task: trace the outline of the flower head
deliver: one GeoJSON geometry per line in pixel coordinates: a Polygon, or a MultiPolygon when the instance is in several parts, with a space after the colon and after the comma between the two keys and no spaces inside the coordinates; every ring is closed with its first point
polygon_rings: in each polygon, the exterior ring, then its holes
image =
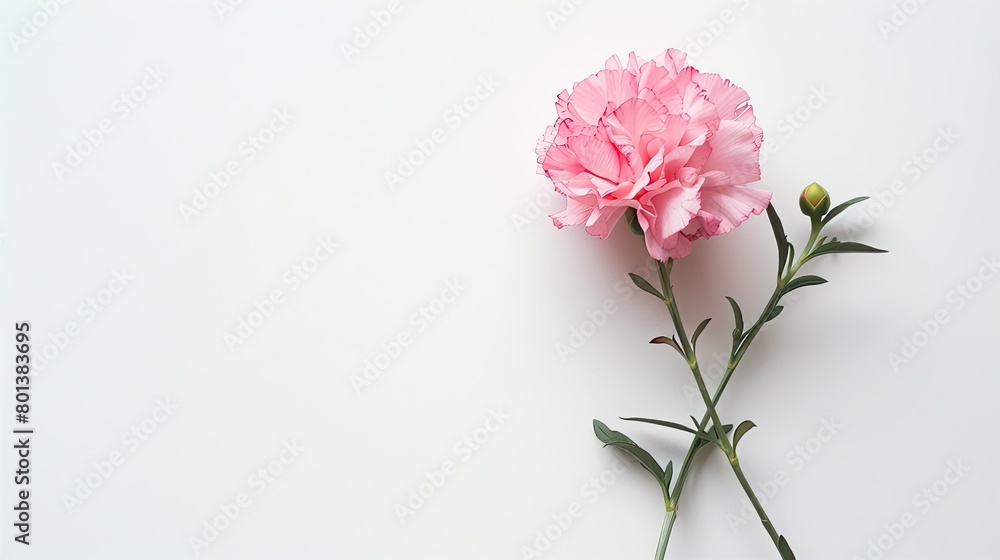
{"type": "Polygon", "coordinates": [[[551,216],[555,226],[584,225],[588,233],[605,239],[628,208],[634,208],[650,254],[660,261],[689,255],[692,241],[730,232],[752,214],[760,214],[769,204],[771,193],[746,186],[760,179],[759,154],[762,137],[746,92],[716,74],[704,74],[686,64],[686,54],[672,49],[647,62],[631,53],[624,67],[616,55],[608,60],[603,70],[574,85],[572,92],[562,91],[556,103],[558,119],[546,131],[537,148],[540,172],[552,180],[556,190],[567,198],[567,209],[551,216]]]}

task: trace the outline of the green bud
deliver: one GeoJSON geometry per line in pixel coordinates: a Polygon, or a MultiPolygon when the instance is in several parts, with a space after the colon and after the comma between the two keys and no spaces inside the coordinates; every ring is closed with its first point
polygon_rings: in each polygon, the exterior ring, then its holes
{"type": "Polygon", "coordinates": [[[831,204],[828,192],[821,186],[817,183],[812,183],[803,190],[799,202],[802,213],[809,217],[817,219],[821,218],[829,211],[831,204]]]}

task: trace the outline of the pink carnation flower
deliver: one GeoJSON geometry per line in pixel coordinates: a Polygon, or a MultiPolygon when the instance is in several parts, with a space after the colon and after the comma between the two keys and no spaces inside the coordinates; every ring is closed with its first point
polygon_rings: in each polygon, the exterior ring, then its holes
{"type": "Polygon", "coordinates": [[[605,239],[628,208],[635,208],[649,254],[660,261],[689,255],[692,240],[729,233],[752,214],[760,214],[768,205],[772,193],[746,186],[760,179],[759,154],[763,133],[757,125],[747,92],[715,74],[705,74],[687,65],[685,53],[671,49],[647,63],[631,53],[624,69],[616,55],[607,61],[605,69],[574,85],[572,93],[564,91],[557,97],[557,123],[549,127],[537,147],[541,172],[552,180],[557,191],[567,197],[567,210],[550,216],[557,227],[583,224],[589,234],[605,239]]]}

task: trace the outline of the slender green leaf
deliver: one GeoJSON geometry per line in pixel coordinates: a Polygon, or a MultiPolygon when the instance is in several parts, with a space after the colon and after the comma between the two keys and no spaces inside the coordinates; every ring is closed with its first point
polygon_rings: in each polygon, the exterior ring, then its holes
{"type": "Polygon", "coordinates": [[[733,310],[735,321],[736,329],[742,334],[744,326],[743,314],[738,304],[732,297],[726,296],[726,298],[729,302],[733,310]]]}
{"type": "Polygon", "coordinates": [[[693,334],[691,343],[693,347],[696,347],[697,342],[700,336],[707,326],[711,320],[711,318],[707,318],[699,324],[693,334]]]}
{"type": "Polygon", "coordinates": [[[668,421],[653,419],[638,417],[622,417],[621,419],[625,421],[631,421],[647,423],[680,430],[694,435],[698,435],[698,431],[682,424],[668,421]]]}
{"type": "Polygon", "coordinates": [[[679,353],[684,357],[684,352],[674,337],[668,338],[664,336],[660,336],[655,338],[650,341],[651,344],[666,344],[674,348],[679,353]]]}
{"type": "Polygon", "coordinates": [[[797,289],[804,287],[828,283],[826,279],[813,275],[806,275],[792,280],[792,281],[787,284],[781,294],[785,295],[797,289]]]}
{"type": "Polygon", "coordinates": [[[688,417],[691,419],[696,430],[700,430],[700,424],[694,416],[693,415],[688,417]]]}
{"type": "Polygon", "coordinates": [[[788,240],[779,216],[774,208],[773,204],[769,204],[767,208],[767,214],[775,236],[778,250],[778,266],[779,276],[784,270],[788,255],[788,240]]]}
{"type": "Polygon", "coordinates": [[[673,474],[673,468],[672,461],[668,461],[668,462],[664,471],[663,482],[668,490],[668,496],[669,494],[669,489],[673,474]]]}
{"type": "MultiPolygon", "coordinates": [[[[718,443],[721,438],[720,434],[717,432],[716,425],[713,423],[711,430],[707,432],[700,432],[705,435],[703,437],[709,441],[714,443],[718,443]]],[[[690,416],[697,429],[700,425],[694,416],[690,416]]]]}
{"type": "Polygon", "coordinates": [[[825,226],[834,218],[852,205],[859,203],[868,199],[870,197],[864,196],[862,197],[858,197],[847,201],[833,208],[825,217],[822,222],[825,226]]]}
{"type": "Polygon", "coordinates": [[[646,451],[640,447],[633,441],[622,433],[611,430],[603,423],[595,419],[593,423],[595,433],[599,440],[603,442],[606,446],[611,446],[619,449],[633,456],[642,466],[654,476],[659,484],[663,485],[663,479],[664,473],[654,458],[646,451]]]}
{"type": "Polygon", "coordinates": [[[646,292],[657,297],[661,300],[665,300],[665,297],[645,279],[633,273],[628,274],[637,287],[646,292]]]}
{"type": "Polygon", "coordinates": [[[886,253],[887,251],[872,247],[864,244],[853,242],[831,241],[813,250],[806,260],[810,260],[818,256],[826,254],[843,253],[886,253]]]}
{"type": "Polygon", "coordinates": [[[746,420],[739,425],[736,429],[733,436],[733,444],[734,450],[741,439],[748,431],[756,426],[752,421],[746,420]]]}
{"type": "Polygon", "coordinates": [[[784,308],[783,306],[777,306],[773,308],[773,309],[766,320],[765,323],[773,320],[780,315],[784,308]]]}
{"type": "Polygon", "coordinates": [[[790,241],[788,244],[789,251],[788,262],[788,268],[789,270],[794,266],[795,258],[794,260],[795,254],[795,249],[793,244],[790,241]]]}
{"type": "MultiPolygon", "coordinates": [[[[706,445],[712,441],[706,438],[700,437],[696,440],[695,449],[697,452],[702,446],[706,445]]],[[[723,429],[724,433],[729,433],[733,428],[733,424],[724,424],[723,429]]]]}
{"type": "Polygon", "coordinates": [[[795,557],[788,544],[784,536],[779,536],[778,546],[778,550],[782,560],[795,560],[795,557]]]}
{"type": "Polygon", "coordinates": [[[631,232],[642,237],[644,233],[637,219],[637,209],[630,207],[626,210],[625,217],[626,222],[631,232]]]}

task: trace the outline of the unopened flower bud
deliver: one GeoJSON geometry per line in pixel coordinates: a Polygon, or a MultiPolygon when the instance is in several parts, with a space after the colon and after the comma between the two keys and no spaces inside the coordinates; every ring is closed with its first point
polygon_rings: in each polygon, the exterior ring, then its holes
{"type": "Polygon", "coordinates": [[[828,192],[821,186],[817,183],[812,183],[804,189],[800,197],[800,208],[804,215],[817,219],[822,218],[829,210],[831,205],[828,192]]]}

